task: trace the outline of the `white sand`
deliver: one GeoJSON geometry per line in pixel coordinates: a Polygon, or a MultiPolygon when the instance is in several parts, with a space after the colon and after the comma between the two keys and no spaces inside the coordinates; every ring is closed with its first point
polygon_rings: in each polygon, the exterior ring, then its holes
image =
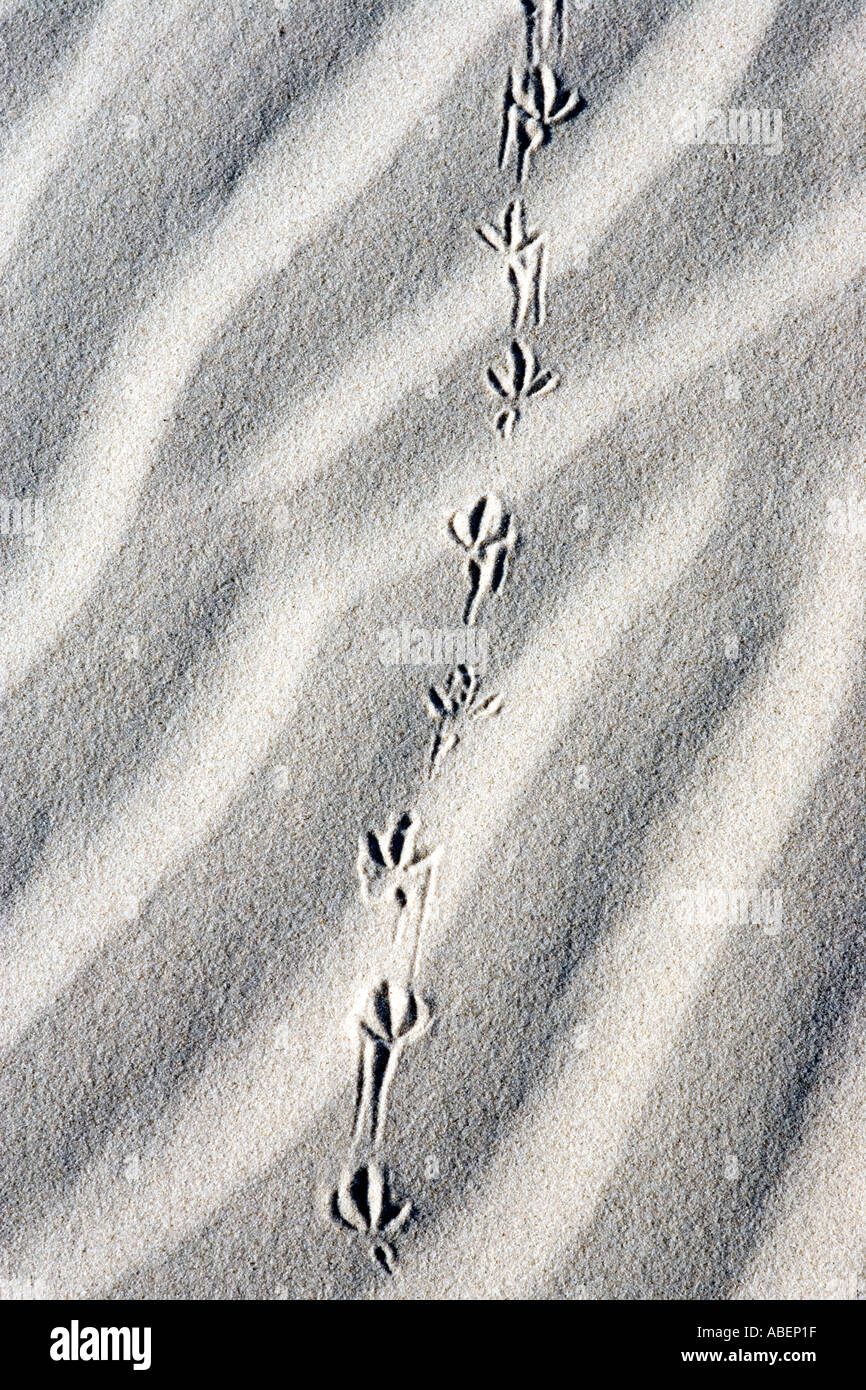
{"type": "Polygon", "coordinates": [[[861,402],[866,203],[860,143],[864,23],[840,0],[813,19],[767,0],[572,5],[558,69],[588,102],[536,155],[521,197],[550,244],[546,322],[519,331],[562,382],[523,409],[512,439],[498,438],[483,373],[509,346],[509,289],[473,228],[498,218],[515,191],[515,169],[497,170],[499,104],[524,33],[518,0],[413,0],[390,6],[166,3],[155,18],[106,0],[66,34],[0,9],[0,35],[30,57],[10,85],[0,164],[9,197],[0,216],[7,360],[1,500],[39,499],[42,534],[0,536],[3,726],[2,1157],[1,1289],[191,1298],[850,1297],[866,1284],[862,961],[866,427],[861,402]],[[413,987],[430,1007],[432,1025],[398,1049],[386,1120],[374,1156],[351,1142],[359,1015],[371,985],[399,977],[386,910],[364,903],[356,871],[358,836],[411,809],[422,854],[440,847],[413,987]],[[521,537],[502,590],[480,609],[490,651],[480,690],[503,695],[501,713],[475,720],[432,782],[426,688],[445,671],[378,660],[384,627],[459,627],[467,580],[448,518],[494,492],[513,510],[521,537]],[[343,1171],[387,1167],[395,1196],[413,1206],[386,1238],[392,1274],[370,1260],[378,1232],[337,1230],[326,1209],[343,1171]],[[698,106],[780,111],[781,148],[678,143],[676,113],[698,106]],[[723,908],[763,891],[781,905],[778,922],[723,908]],[[718,906],[694,911],[703,885],[718,906]]]}

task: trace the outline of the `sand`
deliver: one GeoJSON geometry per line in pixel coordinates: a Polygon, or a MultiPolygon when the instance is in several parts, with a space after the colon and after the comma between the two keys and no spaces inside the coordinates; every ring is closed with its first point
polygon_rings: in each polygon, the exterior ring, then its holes
{"type": "Polygon", "coordinates": [[[82,3],[0,7],[4,375],[0,499],[2,794],[0,1293],[3,1297],[849,1299],[866,1290],[863,840],[866,544],[863,312],[866,215],[862,139],[865,22],[851,3],[409,0],[392,3],[82,3]]]}

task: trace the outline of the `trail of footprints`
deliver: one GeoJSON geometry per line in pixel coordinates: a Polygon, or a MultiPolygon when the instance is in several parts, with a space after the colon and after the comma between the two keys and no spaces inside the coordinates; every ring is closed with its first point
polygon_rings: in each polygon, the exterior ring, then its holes
{"type": "MultiPolygon", "coordinates": [[[[363,902],[390,942],[386,966],[374,975],[353,1020],[357,1037],[357,1076],[355,1104],[345,1159],[329,1201],[329,1217],[336,1227],[364,1240],[373,1261],[391,1273],[397,1260],[396,1239],[413,1218],[413,1201],[393,1193],[391,1174],[384,1158],[389,1098],[404,1049],[424,1037],[431,1023],[431,1010],[416,987],[425,927],[434,897],[442,850],[419,848],[419,826],[412,814],[401,813],[381,829],[368,829],[360,838],[356,867],[363,902]]],[[[548,249],[544,233],[529,224],[523,198],[515,194],[495,222],[477,226],[477,237],[499,257],[511,298],[510,337],[503,362],[487,367],[487,386],[499,401],[493,427],[502,438],[509,440],[527,405],[557,389],[559,373],[539,366],[537,352],[527,335],[545,322],[548,249]]],[[[583,109],[584,100],[566,87],[556,69],[566,41],[566,0],[520,0],[524,22],[524,63],[510,72],[503,102],[499,162],[504,171],[514,160],[518,185],[526,184],[535,158],[559,126],[583,109]]],[[[461,620],[465,628],[475,628],[485,605],[502,591],[518,544],[515,518],[492,493],[450,519],[450,535],[462,552],[466,591],[461,620]]],[[[483,694],[481,672],[464,661],[427,690],[426,707],[434,728],[426,775],[434,778],[477,722],[498,715],[504,705],[500,694],[483,694]]]]}

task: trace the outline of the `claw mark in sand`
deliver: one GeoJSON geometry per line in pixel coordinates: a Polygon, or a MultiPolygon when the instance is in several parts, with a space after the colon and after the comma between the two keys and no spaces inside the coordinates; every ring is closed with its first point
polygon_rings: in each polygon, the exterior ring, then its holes
{"type": "Polygon", "coordinates": [[[412,1213],[412,1201],[396,1202],[391,1194],[388,1171],[374,1160],[355,1169],[344,1169],[337,1187],[331,1196],[330,1215],[334,1224],[347,1231],[364,1234],[371,1238],[370,1257],[388,1272],[392,1272],[396,1261],[396,1253],[391,1240],[407,1225],[412,1213]]]}
{"type": "Polygon", "coordinates": [[[524,16],[527,61],[531,63],[540,60],[545,54],[554,53],[560,57],[567,41],[567,27],[566,0],[521,0],[524,16]]]}
{"type": "Polygon", "coordinates": [[[522,327],[530,315],[538,327],[544,324],[547,269],[547,248],[542,234],[536,229],[527,228],[523,203],[520,198],[515,198],[508,205],[496,226],[484,224],[476,228],[477,236],[503,258],[506,280],[512,293],[512,328],[517,329],[522,327]]]}
{"type": "Polygon", "coordinates": [[[499,165],[504,171],[512,157],[516,157],[518,182],[524,183],[531,169],[532,159],[542,147],[549,143],[555,127],[580,113],[587,104],[578,91],[570,91],[549,65],[542,63],[524,69],[512,68],[503,103],[499,165]]]}
{"type": "Polygon", "coordinates": [[[383,980],[368,995],[365,1008],[358,1020],[361,1043],[353,1143],[357,1145],[367,1142],[374,1149],[378,1148],[382,1140],[387,1111],[388,1096],[401,1053],[406,1045],[425,1033],[431,1022],[431,1013],[425,1001],[412,989],[383,980]]]}
{"type": "Polygon", "coordinates": [[[499,594],[507,576],[509,559],[519,538],[512,514],[505,511],[499,498],[494,493],[480,498],[470,512],[458,512],[451,518],[450,527],[453,536],[467,552],[466,561],[469,590],[464,615],[464,623],[468,626],[475,625],[482,600],[488,594],[499,594]]]}
{"type": "MultiPolygon", "coordinates": [[[[383,1160],[389,1102],[400,1062],[407,1045],[424,1037],[431,1025],[431,1009],[416,985],[421,949],[430,904],[434,897],[441,850],[420,854],[416,847],[418,824],[409,812],[393,817],[382,830],[368,830],[361,836],[356,864],[362,899],[386,945],[385,960],[371,970],[353,1019],[357,1050],[356,1097],[346,1155],[329,1200],[329,1218],[338,1229],[365,1238],[373,1262],[390,1275],[398,1258],[394,1240],[412,1220],[413,1201],[393,1194],[390,1173],[383,1160]]],[[[476,226],[477,236],[502,258],[504,275],[512,296],[511,331],[505,367],[488,366],[487,387],[499,400],[494,425],[502,440],[509,440],[527,402],[556,390],[560,374],[538,367],[536,351],[518,332],[543,326],[546,312],[547,242],[538,229],[529,225],[523,201],[515,192],[497,221],[476,226]]],[[[511,69],[503,103],[499,158],[502,171],[515,159],[517,184],[525,183],[537,152],[550,141],[554,130],[584,109],[585,100],[558,75],[566,33],[566,0],[521,0],[526,46],[524,64],[511,69]]],[[[515,522],[498,497],[489,493],[450,518],[450,533],[464,551],[468,590],[463,613],[464,628],[475,628],[483,601],[501,592],[519,539],[515,522]]],[[[427,708],[435,727],[427,774],[433,778],[444,758],[460,745],[471,721],[500,714],[503,704],[500,694],[479,698],[480,675],[466,662],[452,668],[442,682],[428,687],[427,708]]]]}
{"type": "Polygon", "coordinates": [[[470,720],[492,716],[500,712],[503,698],[498,693],[483,700],[478,699],[480,678],[474,669],[461,665],[448,674],[443,684],[431,686],[428,692],[428,711],[437,727],[431,751],[429,776],[433,777],[445,756],[458,745],[470,720]]]}
{"type": "Polygon", "coordinates": [[[559,374],[551,370],[538,371],[536,355],[532,347],[518,339],[513,339],[509,347],[507,364],[504,370],[488,366],[487,373],[488,389],[505,403],[495,418],[495,429],[504,438],[509,438],[521,416],[524,403],[533,398],[539,398],[555,390],[561,382],[559,374]]]}
{"type": "Polygon", "coordinates": [[[390,1274],[397,1259],[392,1239],[408,1224],[412,1211],[412,1201],[395,1202],[390,1193],[388,1175],[379,1158],[385,1132],[390,1092],[403,1049],[428,1031],[432,1011],[414,986],[421,945],[441,851],[424,855],[416,852],[417,823],[406,813],[390,823],[382,832],[368,831],[360,840],[357,866],[363,900],[377,912],[389,911],[396,916],[386,974],[369,988],[355,1016],[358,1045],[357,1088],[349,1156],[336,1189],[331,1193],[330,1214],[335,1225],[370,1238],[370,1256],[390,1274]]]}

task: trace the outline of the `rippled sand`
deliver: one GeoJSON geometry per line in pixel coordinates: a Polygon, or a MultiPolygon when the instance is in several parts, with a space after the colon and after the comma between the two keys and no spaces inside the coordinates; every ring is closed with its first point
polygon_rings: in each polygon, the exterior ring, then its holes
{"type": "Polygon", "coordinates": [[[856,0],[566,3],[567,34],[536,32],[565,90],[584,98],[535,153],[524,185],[497,158],[509,65],[523,61],[525,7],[516,0],[402,0],[384,4],[80,0],[74,5],[0,5],[0,212],[4,377],[0,409],[0,663],[3,918],[0,924],[0,1292],[4,1297],[782,1299],[855,1297],[866,1289],[864,1017],[866,442],[862,384],[866,223],[862,103],[866,31],[856,0]],[[475,717],[429,775],[436,711],[424,699],[448,670],[382,657],[384,632],[463,630],[473,537],[451,520],[486,496],[512,516],[507,577],[477,610],[485,647],[475,717]],[[510,326],[511,290],[489,236],[516,195],[546,242],[546,313],[510,326]],[[377,1141],[352,1143],[360,1047],[384,1027],[395,1064],[377,1141]],[[486,368],[505,374],[515,337],[552,376],[503,439],[486,368]],[[683,112],[763,112],[755,140],[683,140],[683,112]],[[407,813],[417,848],[380,865],[367,837],[407,813]],[[405,909],[361,891],[369,881],[410,884],[405,909]],[[368,995],[384,978],[392,993],[387,1023],[368,995]]]}

